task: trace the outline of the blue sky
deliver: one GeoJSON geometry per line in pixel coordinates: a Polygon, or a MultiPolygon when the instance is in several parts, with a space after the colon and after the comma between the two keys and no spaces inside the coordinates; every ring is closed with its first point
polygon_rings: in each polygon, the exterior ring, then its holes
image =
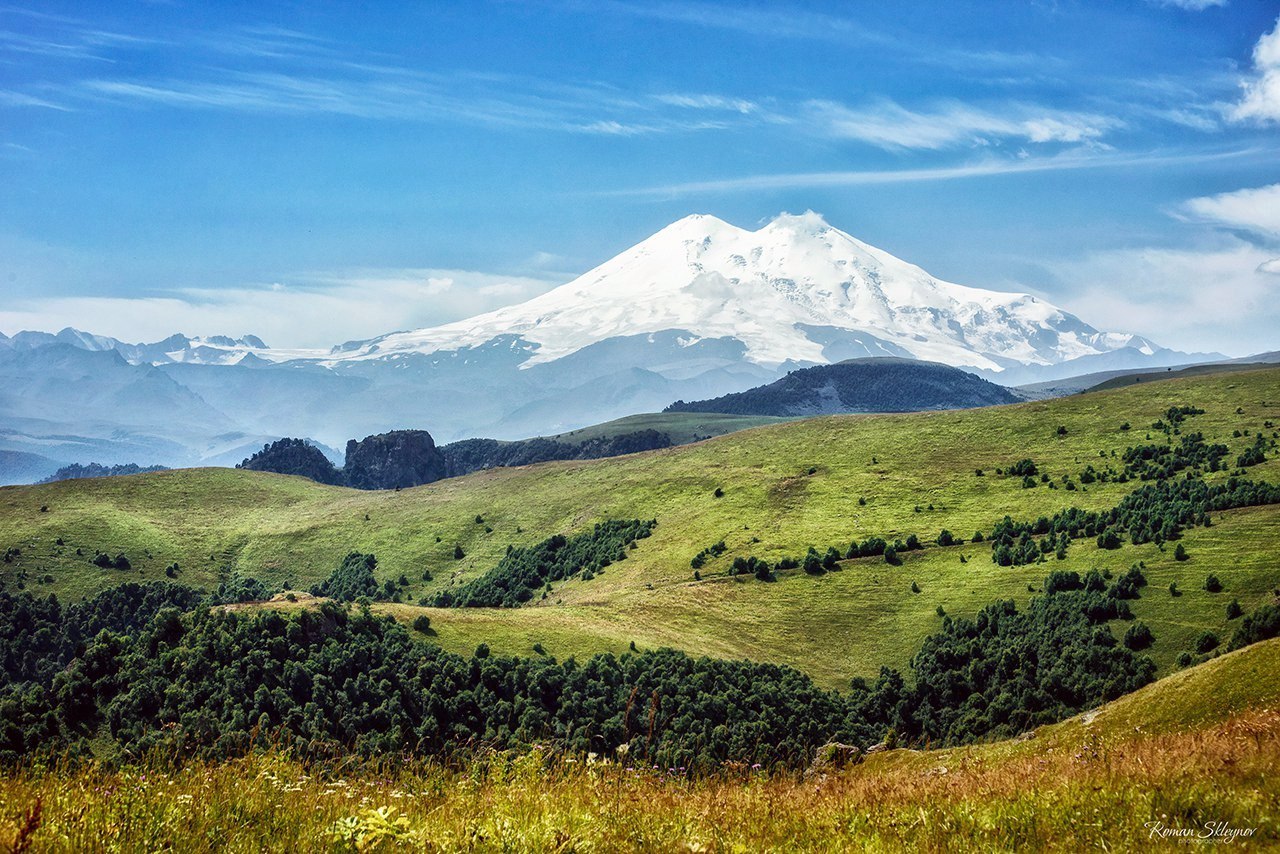
{"type": "Polygon", "coordinates": [[[135,341],[170,334],[256,333],[278,346],[315,346],[450,320],[531,296],[584,271],[687,213],[706,212],[752,228],[783,210],[821,212],[834,225],[953,282],[1040,293],[1101,328],[1138,331],[1168,346],[1243,354],[1280,347],[1280,10],[1274,2],[1131,2],[728,4],[628,0],[424,3],[371,11],[330,4],[207,3],[5,4],[0,2],[0,331],[73,325],[135,341]]]}

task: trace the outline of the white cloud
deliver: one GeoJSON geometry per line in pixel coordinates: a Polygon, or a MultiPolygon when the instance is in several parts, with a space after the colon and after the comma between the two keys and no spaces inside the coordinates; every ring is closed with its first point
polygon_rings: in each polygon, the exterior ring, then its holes
{"type": "Polygon", "coordinates": [[[694,109],[727,111],[748,114],[756,111],[759,107],[749,100],[725,97],[720,95],[667,93],[654,96],[654,100],[667,105],[694,109]]]}
{"type": "Polygon", "coordinates": [[[425,327],[453,321],[531,298],[562,282],[554,280],[453,270],[401,269],[356,271],[303,277],[295,284],[274,283],[255,287],[188,289],[164,295],[140,297],[104,297],[76,296],[9,300],[0,312],[0,329],[9,334],[25,329],[53,331],[70,326],[132,342],[159,340],[175,332],[197,335],[254,333],[279,348],[326,348],[344,341],[377,336],[391,331],[425,327]]]}
{"type": "Polygon", "coordinates": [[[1229,227],[1242,229],[1273,238],[1280,238],[1280,183],[1258,188],[1252,188],[1189,200],[1182,208],[1191,216],[1200,220],[1229,227]]]}
{"type": "Polygon", "coordinates": [[[1214,152],[1121,154],[1094,149],[1069,150],[1052,156],[1032,156],[1021,150],[1012,157],[992,157],[952,166],[888,170],[865,170],[764,174],[647,187],[601,193],[608,196],[668,197],[686,195],[788,189],[802,189],[931,182],[1038,172],[1090,169],[1167,167],[1259,156],[1273,157],[1274,153],[1249,149],[1214,152]]]}
{"type": "Polygon", "coordinates": [[[1191,11],[1201,11],[1213,7],[1218,7],[1227,5],[1227,0],[1155,0],[1157,5],[1176,7],[1191,11]]]}
{"type": "Polygon", "coordinates": [[[1007,105],[996,111],[955,102],[944,103],[928,111],[914,111],[888,100],[854,108],[828,101],[809,102],[812,119],[832,136],[863,141],[887,149],[941,149],[965,145],[982,145],[1003,139],[1040,143],[1079,143],[1100,139],[1106,132],[1122,125],[1121,121],[1110,116],[1047,109],[1019,104],[1007,105]]]}
{"type": "Polygon", "coordinates": [[[7,90],[0,90],[0,106],[15,107],[34,107],[66,111],[68,108],[43,98],[24,93],[7,90]]]}
{"type": "Polygon", "coordinates": [[[1280,18],[1270,32],[1261,36],[1253,51],[1254,77],[1242,83],[1244,92],[1241,101],[1233,106],[1228,113],[1229,117],[1238,121],[1274,122],[1280,120],[1280,18]]]}
{"type": "Polygon", "coordinates": [[[1053,272],[1060,281],[1080,284],[1073,294],[1068,286],[1063,291],[1073,313],[1103,328],[1125,329],[1146,335],[1164,346],[1185,351],[1219,351],[1236,357],[1280,348],[1276,333],[1280,326],[1280,258],[1246,241],[1227,238],[1201,249],[1142,248],[1093,254],[1080,261],[1054,265],[1053,272]]]}

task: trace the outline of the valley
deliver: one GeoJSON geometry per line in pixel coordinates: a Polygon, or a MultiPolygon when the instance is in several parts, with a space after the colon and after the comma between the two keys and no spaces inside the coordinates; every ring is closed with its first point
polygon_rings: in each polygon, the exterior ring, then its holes
{"type": "MultiPolygon", "coordinates": [[[[966,540],[1003,518],[1032,519],[1071,506],[1099,510],[1114,506],[1135,484],[1078,481],[1086,465],[1103,466],[1146,437],[1171,405],[1204,408],[1180,426],[1228,446],[1232,460],[1280,418],[1280,370],[1169,380],[1050,401],[954,412],[818,418],[755,428],[685,446],[610,459],[494,469],[401,491],[362,492],[264,473],[208,468],[0,489],[0,546],[21,551],[0,569],[7,591],[22,572],[25,588],[74,600],[128,581],[166,580],[165,567],[177,563],[175,581],[208,589],[235,577],[255,577],[272,589],[305,590],[324,579],[349,551],[377,554],[379,583],[405,578],[396,603],[374,605],[409,624],[420,612],[430,614],[434,642],[464,655],[483,642],[502,654],[529,655],[535,643],[555,657],[662,647],[793,665],[831,688],[906,662],[945,614],[966,617],[998,598],[1025,602],[1050,570],[1124,569],[1141,560],[1153,580],[1134,610],[1157,636],[1152,655],[1166,673],[1201,631],[1226,632],[1225,604],[1234,597],[1250,612],[1280,586],[1270,545],[1280,533],[1280,516],[1273,506],[1214,513],[1213,527],[1188,529],[1181,540],[1192,559],[1175,561],[1172,546],[1138,545],[1106,551],[1083,539],[1072,544],[1062,561],[1011,567],[996,566],[987,542],[941,548],[931,544],[943,528],[966,540]],[[593,579],[558,582],[548,596],[517,609],[438,609],[414,604],[484,574],[510,546],[530,545],[556,533],[573,534],[607,519],[657,518],[654,534],[593,579]],[[881,557],[841,561],[843,571],[811,576],[794,569],[770,584],[727,575],[734,556],[755,555],[770,561],[875,535],[891,540],[913,534],[929,546],[891,567],[881,557]],[[1022,457],[1033,459],[1058,488],[996,473],[1022,457]],[[689,562],[698,551],[722,540],[727,548],[694,575],[689,562]],[[96,551],[129,556],[128,572],[91,565],[96,551]],[[1209,572],[1222,577],[1226,593],[1209,595],[1201,587],[1209,572]],[[1165,589],[1173,581],[1186,595],[1173,598],[1165,589]]],[[[1253,480],[1280,481],[1280,462],[1273,451],[1247,474],[1253,480]]],[[[1204,476],[1220,483],[1227,471],[1204,476]]]]}

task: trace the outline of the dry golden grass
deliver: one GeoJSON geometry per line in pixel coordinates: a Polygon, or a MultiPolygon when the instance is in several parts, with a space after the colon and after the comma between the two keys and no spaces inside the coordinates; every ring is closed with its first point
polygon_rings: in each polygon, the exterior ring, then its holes
{"type": "Polygon", "coordinates": [[[1195,731],[1149,735],[1136,731],[1119,742],[1056,740],[1044,749],[1009,752],[996,745],[930,753],[895,751],[817,780],[730,767],[715,779],[689,780],[615,761],[579,761],[542,752],[483,757],[457,769],[419,762],[391,762],[355,769],[309,766],[276,753],[167,771],[158,763],[115,772],[97,768],[29,769],[0,779],[0,842],[35,851],[285,851],[308,850],[542,851],[1141,850],[1172,844],[1152,836],[1152,822],[1205,834],[1207,822],[1249,832],[1234,843],[1252,850],[1280,845],[1280,710],[1258,708],[1195,731]]]}

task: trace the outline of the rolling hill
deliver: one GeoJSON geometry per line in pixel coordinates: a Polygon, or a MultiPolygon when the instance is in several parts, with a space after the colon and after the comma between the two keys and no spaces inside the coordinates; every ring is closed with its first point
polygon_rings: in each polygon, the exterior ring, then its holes
{"type": "Polygon", "coordinates": [[[877,412],[902,412],[972,408],[1017,402],[1020,398],[1008,389],[953,367],[936,363],[888,357],[845,360],[836,364],[796,370],[773,383],[709,400],[677,402],[666,408],[667,412],[695,412],[784,417],[877,412]]]}
{"type": "MultiPolygon", "coordinates": [[[[1280,581],[1272,555],[1280,530],[1280,506],[1256,507],[1214,514],[1214,526],[1189,530],[1183,538],[1189,561],[1151,544],[1103,551],[1087,540],[1074,543],[1063,561],[1020,567],[996,567],[987,544],[924,548],[895,568],[874,557],[844,561],[844,571],[813,577],[794,571],[769,585],[726,574],[734,556],[756,555],[770,560],[873,535],[932,541],[944,527],[966,539],[1005,516],[1029,520],[1071,506],[1107,509],[1133,490],[1133,484],[1100,481],[1068,490],[1063,479],[1143,441],[1171,405],[1199,407],[1181,427],[1227,445],[1232,459],[1280,419],[1280,369],[1156,382],[1058,400],[953,412],[820,418],[770,425],[688,445],[617,458],[498,469],[398,492],[368,493],[316,484],[299,478],[232,470],[200,469],[0,489],[0,548],[19,551],[0,567],[4,584],[79,598],[124,580],[163,579],[165,566],[178,562],[178,581],[209,587],[237,573],[300,590],[320,581],[352,550],[377,553],[379,581],[405,578],[402,596],[409,603],[474,578],[494,566],[510,546],[532,545],[555,533],[576,533],[606,519],[658,519],[656,531],[596,579],[564,582],[536,605],[506,610],[421,609],[409,604],[376,606],[406,619],[429,612],[438,644],[464,652],[484,641],[500,652],[528,654],[536,642],[553,656],[656,646],[793,664],[830,686],[856,675],[873,676],[882,664],[901,666],[946,614],[965,615],[1000,597],[1024,602],[1051,569],[1122,571],[1141,559],[1150,582],[1133,609],[1157,636],[1151,653],[1166,673],[1201,631],[1229,632],[1224,605],[1236,597],[1247,612],[1271,598],[1280,581]],[[1057,488],[995,473],[1023,458],[1032,458],[1057,488]],[[723,539],[727,549],[693,577],[691,557],[723,539]],[[98,550],[130,557],[129,572],[90,565],[98,550]],[[1222,578],[1222,594],[1202,589],[1210,572],[1222,578]]],[[[1254,480],[1280,481],[1280,464],[1273,453],[1247,471],[1254,480]]]]}

